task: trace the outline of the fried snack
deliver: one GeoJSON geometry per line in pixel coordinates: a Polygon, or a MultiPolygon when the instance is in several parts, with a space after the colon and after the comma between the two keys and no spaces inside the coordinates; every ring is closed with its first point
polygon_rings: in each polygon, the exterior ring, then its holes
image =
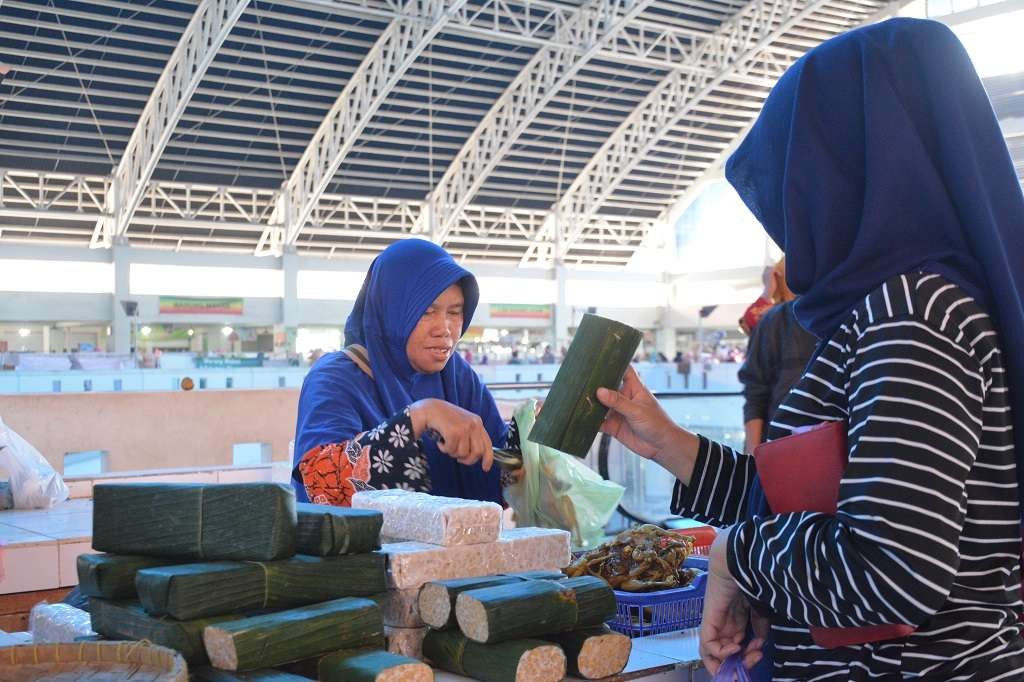
{"type": "Polygon", "coordinates": [[[605,543],[581,556],[564,570],[569,577],[589,575],[597,576],[607,581],[614,589],[632,592],[644,592],[682,587],[688,584],[697,573],[682,566],[693,550],[694,538],[669,532],[655,525],[645,524],[622,532],[611,541],[605,543]]]}

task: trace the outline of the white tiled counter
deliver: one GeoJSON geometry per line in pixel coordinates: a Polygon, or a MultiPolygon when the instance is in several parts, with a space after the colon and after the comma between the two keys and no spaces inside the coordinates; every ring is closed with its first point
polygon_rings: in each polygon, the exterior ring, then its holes
{"type": "Polygon", "coordinates": [[[16,510],[0,511],[0,595],[65,588],[77,585],[76,561],[79,554],[91,552],[92,518],[92,486],[97,483],[142,482],[209,483],[235,483],[268,481],[287,482],[291,470],[287,464],[275,463],[271,465],[247,467],[160,470],[118,473],[88,478],[67,480],[72,499],[47,510],[16,510]]]}
{"type": "Polygon", "coordinates": [[[70,587],[77,584],[75,562],[82,552],[91,552],[92,516],[92,500],[70,500],[48,510],[17,510],[0,512],[0,595],[70,587]]]}

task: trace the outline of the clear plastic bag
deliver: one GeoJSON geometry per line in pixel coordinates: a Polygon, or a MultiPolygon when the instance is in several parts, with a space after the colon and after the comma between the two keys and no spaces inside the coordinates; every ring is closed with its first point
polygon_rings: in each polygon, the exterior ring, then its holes
{"type": "Polygon", "coordinates": [[[31,608],[29,619],[29,629],[32,634],[32,643],[71,643],[78,637],[95,635],[91,627],[91,617],[89,613],[64,603],[50,604],[44,601],[31,608]]]}
{"type": "Polygon", "coordinates": [[[0,420],[0,470],[6,471],[9,476],[15,509],[46,509],[66,500],[70,493],[62,478],[35,448],[0,420]]]}
{"type": "Polygon", "coordinates": [[[517,525],[565,529],[571,532],[573,546],[579,548],[592,548],[604,540],[604,527],[615,510],[624,492],[624,486],[603,479],[578,458],[528,441],[528,436],[535,420],[536,400],[529,400],[515,411],[515,417],[519,430],[523,461],[523,467],[517,482],[505,488],[505,497],[515,512],[517,525]]]}
{"type": "Polygon", "coordinates": [[[743,663],[743,659],[738,655],[733,655],[726,659],[712,680],[712,682],[751,682],[751,678],[743,663]]]}

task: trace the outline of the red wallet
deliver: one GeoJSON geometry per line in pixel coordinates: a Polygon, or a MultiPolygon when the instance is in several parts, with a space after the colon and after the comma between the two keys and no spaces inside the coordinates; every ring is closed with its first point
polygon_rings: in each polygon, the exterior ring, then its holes
{"type": "MultiPolygon", "coordinates": [[[[773,513],[786,513],[807,511],[836,514],[840,484],[848,461],[846,422],[832,421],[760,445],[754,451],[755,465],[768,503],[773,513]]],[[[912,625],[888,624],[875,626],[840,628],[811,627],[810,631],[813,639],[818,646],[829,649],[908,637],[915,629],[912,625]]]]}

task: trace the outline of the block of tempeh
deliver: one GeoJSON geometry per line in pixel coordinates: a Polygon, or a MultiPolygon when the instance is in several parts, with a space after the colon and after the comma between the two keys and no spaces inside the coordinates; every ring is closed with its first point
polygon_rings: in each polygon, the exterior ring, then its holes
{"type": "Polygon", "coordinates": [[[298,555],[286,560],[263,562],[215,562],[176,565],[143,570],[138,573],[136,584],[140,600],[147,612],[154,615],[165,615],[184,620],[231,613],[250,612],[267,609],[282,609],[322,602],[345,597],[374,595],[386,589],[386,557],[378,553],[322,557],[298,555]]]}
{"type": "Polygon", "coordinates": [[[467,545],[497,542],[501,528],[501,508],[497,503],[429,495],[425,493],[390,489],[358,492],[352,498],[352,508],[372,509],[384,514],[382,534],[389,537],[444,546],[467,545]]]}
{"type": "Polygon", "coordinates": [[[525,639],[493,644],[480,644],[469,640],[457,630],[438,631],[430,630],[425,638],[423,648],[424,656],[437,668],[485,682],[560,682],[566,675],[566,658],[559,646],[540,640],[525,639]]]}
{"type": "Polygon", "coordinates": [[[493,643],[562,632],[585,626],[598,625],[615,616],[616,608],[614,593],[605,581],[592,575],[560,581],[533,580],[470,590],[460,593],[456,601],[456,615],[459,627],[469,639],[482,643],[493,643]]]}
{"type": "Polygon", "coordinates": [[[424,624],[436,629],[448,629],[456,626],[455,607],[457,596],[467,590],[503,585],[530,579],[541,579],[560,580],[566,577],[561,571],[551,570],[456,579],[428,582],[418,592],[418,611],[424,624]]]}
{"type": "Polygon", "coordinates": [[[77,571],[80,591],[86,596],[118,600],[132,599],[136,598],[135,577],[138,570],[172,564],[174,560],[130,555],[98,554],[82,554],[77,557],[77,571]]]}
{"type": "Polygon", "coordinates": [[[431,667],[416,659],[384,651],[360,649],[361,650],[343,650],[327,655],[319,660],[317,678],[322,682],[433,682],[434,676],[431,667]]]}
{"type": "Polygon", "coordinates": [[[210,626],[205,629],[203,638],[210,660],[215,667],[227,670],[246,670],[275,666],[316,656],[343,648],[375,647],[383,648],[383,625],[379,608],[370,600],[358,598],[344,598],[313,605],[210,626]]]}
{"type": "Polygon", "coordinates": [[[424,622],[420,617],[418,601],[420,591],[414,588],[405,590],[389,589],[371,597],[381,608],[384,624],[387,626],[405,628],[418,628],[424,626],[424,622]]]}
{"type": "Polygon", "coordinates": [[[532,527],[522,527],[502,530],[499,542],[508,543],[510,559],[507,566],[495,573],[517,573],[541,570],[561,569],[567,566],[571,560],[571,534],[567,531],[555,529],[532,527]]]}
{"type": "Polygon", "coordinates": [[[130,484],[98,484],[93,488],[93,549],[106,552],[177,558],[184,560],[273,560],[287,558],[295,553],[296,516],[294,492],[289,486],[271,483],[231,484],[185,484],[134,483],[130,484]]]}
{"type": "Polygon", "coordinates": [[[309,682],[309,678],[274,669],[264,669],[245,672],[229,672],[206,666],[189,669],[191,682],[309,682]]]}
{"type": "Polygon", "coordinates": [[[385,626],[386,649],[392,653],[417,659],[422,659],[422,642],[429,628],[424,627],[418,628],[397,628],[385,626]]]}
{"type": "Polygon", "coordinates": [[[368,553],[380,548],[380,534],[384,516],[379,511],[303,503],[296,503],[297,522],[296,553],[318,556],[329,556],[368,553]]]}
{"type": "Polygon", "coordinates": [[[627,664],[631,651],[632,640],[627,636],[613,631],[605,625],[601,625],[545,636],[545,640],[558,644],[562,649],[567,659],[568,673],[586,679],[599,679],[616,675],[622,672],[627,664]]]}
{"type": "Polygon", "coordinates": [[[504,531],[497,542],[484,545],[468,545],[445,547],[417,542],[405,542],[382,545],[381,551],[388,555],[389,587],[400,589],[417,588],[430,581],[538,570],[556,570],[568,565],[570,558],[570,533],[561,530],[540,528],[518,528],[504,531]]]}
{"type": "Polygon", "coordinates": [[[209,663],[203,642],[203,630],[208,625],[230,621],[234,617],[224,617],[186,621],[179,621],[168,618],[149,616],[138,604],[130,602],[114,602],[93,597],[90,601],[90,613],[93,630],[107,639],[137,641],[146,640],[175,650],[181,654],[189,664],[200,665],[209,663]]]}

